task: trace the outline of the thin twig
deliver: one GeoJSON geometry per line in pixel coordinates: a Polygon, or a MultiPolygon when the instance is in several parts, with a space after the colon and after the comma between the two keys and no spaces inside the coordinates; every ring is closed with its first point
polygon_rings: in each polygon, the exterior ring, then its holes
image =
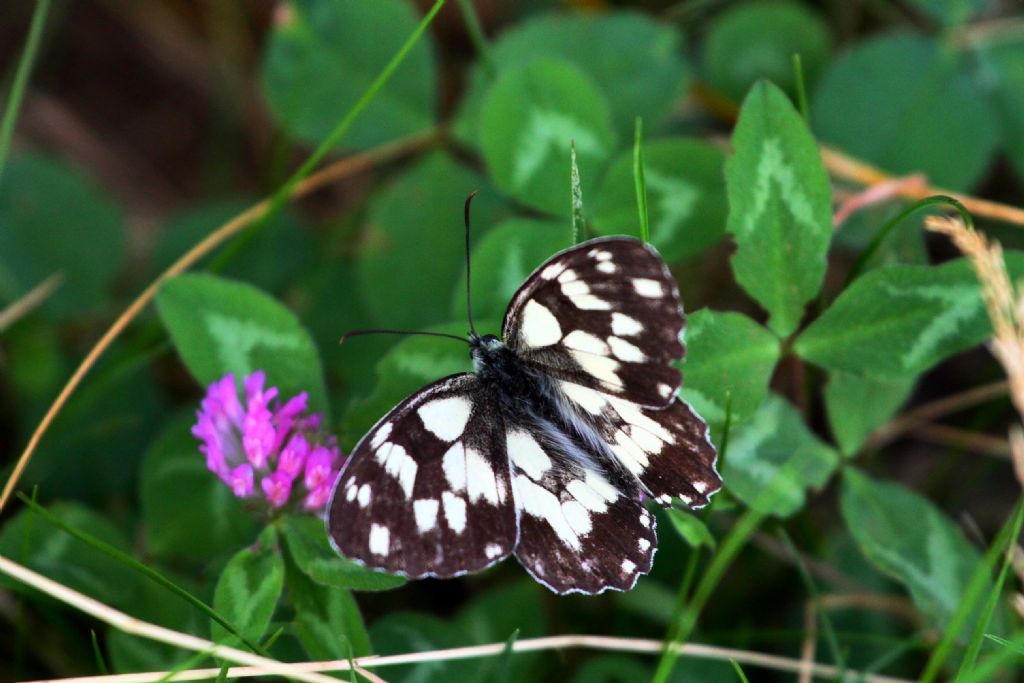
{"type": "Polygon", "coordinates": [[[874,432],[868,441],[868,445],[874,448],[878,448],[890,442],[911,429],[922,424],[1005,395],[1010,385],[1006,379],[980,386],[924,404],[898,417],[874,432]]]}
{"type": "MultiPolygon", "coordinates": [[[[0,495],[0,511],[5,506],[39,442],[68,399],[97,360],[127,326],[153,299],[166,280],[183,272],[224,242],[263,216],[272,205],[271,199],[265,199],[239,214],[218,228],[193,247],[160,275],[127,307],[89,352],[65,385],[36,428],[0,495]]],[[[438,137],[438,131],[430,131],[387,144],[366,152],[342,159],[311,175],[295,186],[287,199],[300,198],[338,179],[350,176],[429,145],[438,137]]]]}
{"type": "Polygon", "coordinates": [[[50,276],[19,299],[13,302],[0,312],[0,335],[18,320],[26,315],[46,300],[63,282],[64,278],[63,274],[58,272],[50,276]]]}
{"type": "Polygon", "coordinates": [[[986,455],[1009,459],[1010,455],[1010,446],[1007,439],[986,434],[979,433],[937,423],[926,422],[909,428],[908,432],[919,440],[947,447],[958,448],[986,455]]]}
{"type": "MultiPolygon", "coordinates": [[[[863,591],[865,586],[829,564],[797,550],[800,558],[807,568],[809,573],[816,578],[836,587],[852,591],[863,591]]],[[[792,564],[794,560],[792,553],[775,537],[760,531],[755,533],[751,540],[754,545],[774,558],[781,561],[792,564]]]]}
{"type": "Polygon", "coordinates": [[[35,572],[0,555],[0,571],[62,602],[80,610],[116,628],[122,632],[198,652],[204,652],[230,661],[254,666],[264,673],[272,673],[311,683],[338,683],[335,679],[319,673],[294,669],[287,664],[190,635],[137,619],[35,572]]]}

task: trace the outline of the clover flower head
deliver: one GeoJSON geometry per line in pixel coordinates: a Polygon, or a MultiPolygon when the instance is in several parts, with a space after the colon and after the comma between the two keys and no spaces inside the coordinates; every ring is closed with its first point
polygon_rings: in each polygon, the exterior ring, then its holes
{"type": "Polygon", "coordinates": [[[300,508],[315,514],[322,514],[330,496],[333,485],[344,461],[334,437],[322,431],[322,414],[307,412],[308,395],[303,392],[283,402],[276,387],[265,387],[265,372],[257,371],[243,378],[241,398],[234,376],[230,374],[210,384],[202,401],[192,433],[200,442],[199,449],[206,457],[208,469],[228,485],[236,497],[261,501],[272,511],[300,508]]]}

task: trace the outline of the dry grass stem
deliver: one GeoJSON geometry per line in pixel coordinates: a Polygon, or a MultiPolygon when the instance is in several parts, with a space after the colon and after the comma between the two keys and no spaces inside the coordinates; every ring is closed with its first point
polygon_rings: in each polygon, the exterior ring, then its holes
{"type": "MultiPolygon", "coordinates": [[[[910,184],[900,188],[899,195],[907,199],[916,200],[939,194],[951,196],[958,200],[974,215],[1017,225],[1024,226],[1024,209],[974,197],[931,186],[925,183],[920,185],[910,184]]],[[[833,148],[821,146],[821,156],[830,175],[835,178],[870,187],[893,180],[893,176],[865,162],[847,155],[833,148]]]]}
{"type": "Polygon", "coordinates": [[[919,192],[928,186],[925,176],[921,174],[915,174],[910,176],[898,178],[893,178],[877,184],[869,186],[864,190],[853,195],[842,201],[833,216],[833,228],[838,229],[852,214],[861,209],[900,198],[907,192],[919,192]]]}
{"type": "Polygon", "coordinates": [[[806,600],[804,614],[804,629],[805,633],[801,648],[801,669],[799,673],[798,683],[811,683],[813,676],[813,668],[817,639],[817,612],[815,600],[806,600]]]}
{"type": "Polygon", "coordinates": [[[309,683],[337,683],[336,679],[316,672],[296,670],[286,664],[234,648],[216,644],[208,640],[169,629],[137,619],[35,572],[0,555],[0,571],[60,601],[110,625],[123,632],[197,652],[205,652],[232,662],[254,666],[261,674],[273,673],[309,683]]]}
{"type": "Polygon", "coordinates": [[[22,318],[40,305],[55,292],[63,282],[64,278],[63,273],[55,273],[39,284],[20,298],[12,303],[0,312],[0,335],[17,321],[22,318]]]}
{"type": "MultiPolygon", "coordinates": [[[[42,437],[66,402],[98,359],[121,333],[153,299],[166,280],[183,272],[224,242],[264,216],[271,205],[271,200],[265,199],[239,214],[212,232],[169,267],[138,295],[92,348],[64,386],[36,428],[17,462],[0,495],[0,511],[4,508],[42,437]]],[[[342,159],[309,176],[295,187],[287,199],[300,198],[323,186],[425,147],[438,138],[435,130],[381,146],[369,151],[342,159]]]]}
{"type": "Polygon", "coordinates": [[[912,426],[906,430],[908,434],[921,441],[955,449],[961,449],[982,455],[986,455],[1009,460],[1010,452],[1010,444],[1006,439],[996,436],[975,432],[937,423],[923,422],[912,426]]]}

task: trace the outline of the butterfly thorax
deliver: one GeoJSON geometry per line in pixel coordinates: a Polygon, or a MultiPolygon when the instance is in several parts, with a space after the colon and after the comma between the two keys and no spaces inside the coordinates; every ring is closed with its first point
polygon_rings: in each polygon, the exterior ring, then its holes
{"type": "Polygon", "coordinates": [[[516,418],[538,418],[556,422],[560,422],[555,398],[546,377],[523,362],[514,351],[493,335],[476,336],[470,335],[471,355],[478,378],[497,400],[505,415],[516,418]]]}

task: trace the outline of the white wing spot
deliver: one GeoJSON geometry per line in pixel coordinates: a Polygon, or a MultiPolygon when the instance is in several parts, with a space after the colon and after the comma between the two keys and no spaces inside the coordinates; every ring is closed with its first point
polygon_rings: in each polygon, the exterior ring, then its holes
{"type": "Polygon", "coordinates": [[[610,310],[611,306],[608,302],[595,296],[587,294],[587,295],[574,296],[571,301],[576,308],[583,310],[610,310]]]}
{"type": "Polygon", "coordinates": [[[559,381],[560,388],[566,396],[585,410],[590,413],[596,415],[600,414],[607,403],[600,393],[580,385],[564,381],[559,381]]]}
{"type": "Polygon", "coordinates": [[[618,430],[615,434],[615,442],[610,445],[612,450],[618,457],[621,463],[631,472],[637,475],[642,474],[648,465],[649,461],[648,455],[635,444],[622,430],[618,430]]]}
{"type": "Polygon", "coordinates": [[[646,510],[642,510],[640,517],[640,524],[646,528],[650,528],[651,524],[651,516],[646,510]]]}
{"type": "Polygon", "coordinates": [[[622,561],[621,568],[624,574],[632,574],[636,568],[636,564],[628,559],[625,559],[622,561]]]}
{"type": "Polygon", "coordinates": [[[390,533],[387,527],[377,524],[372,524],[369,536],[369,548],[370,552],[376,555],[387,556],[389,551],[389,541],[390,533]]]}
{"type": "Polygon", "coordinates": [[[369,484],[365,483],[358,489],[358,503],[361,508],[365,508],[371,501],[371,490],[369,484]]]}
{"type": "Polygon", "coordinates": [[[547,522],[560,540],[574,550],[579,550],[581,542],[565,518],[559,500],[554,494],[533,482],[524,475],[517,475],[514,480],[515,489],[517,493],[516,500],[522,511],[547,522]]]}
{"type": "Polygon", "coordinates": [[[643,362],[646,358],[643,352],[636,346],[616,336],[610,336],[607,340],[610,347],[615,356],[621,360],[627,362],[643,362]]]}
{"type": "Polygon", "coordinates": [[[577,351],[573,351],[572,354],[574,358],[583,370],[602,382],[613,385],[615,387],[621,387],[622,383],[616,371],[619,369],[620,365],[617,361],[611,358],[577,351]]]}
{"type": "Polygon", "coordinates": [[[401,445],[388,442],[383,444],[377,455],[378,459],[382,464],[386,472],[396,479],[407,497],[411,497],[418,467],[415,461],[401,445]]]}
{"type": "Polygon", "coordinates": [[[667,398],[673,393],[670,385],[662,383],[659,383],[657,388],[661,396],[667,398]]]}
{"type": "Polygon", "coordinates": [[[658,298],[663,296],[663,289],[661,283],[655,280],[643,278],[636,278],[632,281],[635,291],[641,296],[651,298],[658,298]]]}
{"type": "Polygon", "coordinates": [[[664,442],[655,435],[641,429],[632,429],[631,427],[629,436],[634,443],[640,448],[647,453],[653,455],[658,453],[662,450],[664,442]]]}
{"type": "Polygon", "coordinates": [[[375,450],[377,449],[386,441],[392,430],[393,426],[391,422],[387,422],[380,426],[371,441],[371,448],[375,450]]]}
{"type": "Polygon", "coordinates": [[[348,486],[346,490],[346,500],[351,503],[356,497],[358,491],[358,487],[355,481],[352,481],[348,486]]]}
{"type": "Polygon", "coordinates": [[[609,346],[597,336],[581,330],[572,330],[562,341],[562,345],[572,349],[605,356],[609,354],[609,346]]]}
{"type": "Polygon", "coordinates": [[[470,502],[475,502],[483,498],[496,506],[499,502],[495,473],[488,461],[477,451],[467,448],[465,452],[467,479],[467,496],[470,502]]]}
{"type": "Polygon", "coordinates": [[[464,448],[461,442],[456,442],[449,449],[442,458],[442,467],[447,481],[450,488],[455,491],[461,491],[466,489],[466,472],[465,453],[464,448]]]}
{"type": "Polygon", "coordinates": [[[650,541],[645,538],[638,538],[638,547],[641,552],[646,553],[649,549],[651,545],[650,541]]]}
{"type": "Polygon", "coordinates": [[[490,543],[485,546],[485,554],[488,559],[493,559],[503,554],[503,550],[501,546],[494,543],[490,543]]]}
{"type": "Polygon", "coordinates": [[[617,268],[613,262],[609,261],[602,261],[597,264],[596,269],[601,272],[609,274],[612,274],[616,272],[617,268]]]}
{"type": "Polygon", "coordinates": [[[599,250],[593,253],[593,257],[598,261],[609,261],[612,257],[612,253],[607,251],[599,250]]]}
{"type": "Polygon", "coordinates": [[[577,275],[575,271],[571,269],[565,269],[557,278],[558,282],[562,283],[566,283],[577,279],[577,275]]]}
{"type": "MultiPolygon", "coordinates": [[[[677,495],[686,505],[690,506],[693,502],[693,500],[691,496],[681,493],[677,495]]],[[[671,498],[666,495],[665,498],[667,499],[666,506],[670,502],[671,498]]]]}
{"type": "Polygon", "coordinates": [[[662,505],[667,506],[671,504],[672,497],[667,494],[663,494],[656,497],[655,496],[655,500],[662,505]]]}
{"type": "Polygon", "coordinates": [[[561,508],[563,516],[568,524],[579,537],[584,537],[592,530],[592,523],[590,513],[585,506],[576,500],[572,500],[562,503],[561,508]]]}
{"type": "Polygon", "coordinates": [[[638,334],[643,331],[643,327],[641,323],[631,317],[621,313],[616,312],[612,314],[612,330],[615,335],[622,336],[633,336],[638,334]]]}
{"type": "Polygon", "coordinates": [[[590,289],[586,282],[579,280],[574,280],[561,285],[562,294],[571,299],[578,296],[586,296],[590,294],[590,289]]]}
{"type": "Polygon", "coordinates": [[[637,428],[645,430],[655,435],[663,441],[669,444],[676,444],[676,438],[658,422],[646,416],[636,404],[609,396],[611,405],[623,420],[637,428]]]}
{"type": "Polygon", "coordinates": [[[457,534],[461,534],[466,526],[466,503],[464,499],[445,490],[442,495],[442,499],[444,511],[444,515],[449,528],[457,534]]]}
{"type": "Polygon", "coordinates": [[[550,280],[555,279],[562,270],[563,266],[559,263],[552,263],[543,269],[539,276],[546,280],[550,280]]]}
{"type": "Polygon", "coordinates": [[[692,485],[695,490],[699,493],[704,494],[709,488],[707,483],[703,481],[694,481],[692,485]]]}
{"type": "Polygon", "coordinates": [[[562,337],[562,331],[558,321],[549,309],[531,298],[524,307],[522,318],[522,331],[523,343],[530,347],[540,347],[547,346],[557,343],[562,337]]]}
{"type": "Polygon", "coordinates": [[[418,530],[422,533],[428,532],[436,527],[437,515],[439,507],[439,501],[435,499],[422,499],[414,501],[413,508],[418,530]]]}
{"type": "Polygon", "coordinates": [[[605,499],[582,480],[577,479],[571,481],[567,484],[566,489],[577,501],[587,509],[594,512],[601,513],[607,511],[607,503],[605,499]]]}
{"type": "Polygon", "coordinates": [[[539,481],[552,466],[551,461],[540,445],[529,432],[518,430],[512,430],[507,433],[506,438],[507,452],[512,462],[533,480],[539,481]]]}
{"type": "Polygon", "coordinates": [[[462,435],[471,413],[472,403],[466,398],[459,396],[454,396],[446,398],[431,400],[418,407],[417,412],[426,429],[442,440],[450,442],[462,435]]]}

